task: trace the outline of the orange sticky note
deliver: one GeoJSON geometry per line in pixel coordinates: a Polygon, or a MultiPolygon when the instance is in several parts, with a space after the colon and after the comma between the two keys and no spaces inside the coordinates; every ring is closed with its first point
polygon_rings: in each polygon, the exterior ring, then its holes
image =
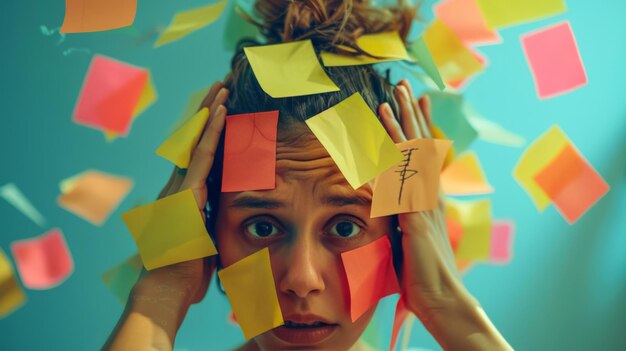
{"type": "Polygon", "coordinates": [[[448,140],[436,139],[413,139],[396,145],[405,159],[395,166],[389,169],[375,179],[370,218],[378,217],[401,213],[422,211],[437,208],[438,202],[440,173],[446,155],[452,143],[448,140]]]}
{"type": "Polygon", "coordinates": [[[26,297],[16,278],[11,262],[1,247],[0,250],[0,318],[3,318],[10,314],[14,311],[23,306],[26,301],[26,297]]]}
{"type": "Polygon", "coordinates": [[[11,242],[11,250],[16,263],[17,269],[24,285],[31,289],[49,289],[59,285],[69,277],[73,271],[74,267],[72,256],[62,233],[59,229],[54,229],[38,237],[11,242]]]}
{"type": "Polygon", "coordinates": [[[226,123],[222,185],[222,192],[231,192],[253,190],[275,189],[276,145],[278,118],[279,111],[275,111],[263,112],[226,116],[226,123]]]}
{"type": "Polygon", "coordinates": [[[92,32],[115,29],[130,26],[134,21],[136,13],[137,0],[66,0],[66,8],[64,21],[60,31],[62,33],[69,33],[92,32]]]}
{"type": "Polygon", "coordinates": [[[350,293],[350,305],[352,322],[354,322],[382,298],[389,295],[400,292],[400,289],[397,277],[393,264],[391,246],[388,236],[384,236],[364,246],[348,251],[341,253],[342,259],[348,282],[350,293]]]}
{"type": "Polygon", "coordinates": [[[76,123],[109,132],[113,132],[120,135],[127,135],[137,107],[148,84],[149,71],[100,55],[95,55],[92,61],[86,77],[75,109],[73,118],[76,123]]]}
{"type": "Polygon", "coordinates": [[[406,319],[409,315],[409,311],[404,300],[403,296],[400,297],[397,303],[394,318],[392,330],[392,334],[389,349],[389,351],[394,351],[396,344],[398,335],[406,319]]]}
{"type": "Polygon", "coordinates": [[[521,40],[524,52],[533,75],[539,98],[546,99],[575,90],[587,83],[587,77],[573,32],[569,21],[565,21],[522,36],[521,40]]]}
{"type": "Polygon", "coordinates": [[[463,154],[453,161],[441,174],[441,184],[444,192],[448,195],[475,195],[492,193],[493,189],[487,180],[482,170],[478,157],[475,152],[471,151],[463,154]]]}
{"type": "Polygon", "coordinates": [[[512,249],[514,225],[509,221],[499,221],[492,224],[491,238],[490,261],[491,263],[504,264],[509,262],[512,258],[512,249]]]}
{"type": "Polygon", "coordinates": [[[498,33],[489,27],[476,1],[477,0],[447,0],[441,2],[433,8],[437,17],[450,27],[461,40],[466,44],[479,44],[483,45],[500,43],[502,40],[498,33]]]}

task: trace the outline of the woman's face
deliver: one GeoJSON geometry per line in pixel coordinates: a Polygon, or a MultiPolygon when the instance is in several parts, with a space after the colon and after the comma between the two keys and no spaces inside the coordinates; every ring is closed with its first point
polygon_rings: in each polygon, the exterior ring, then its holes
{"type": "Polygon", "coordinates": [[[374,313],[375,305],[353,324],[350,317],[349,292],[340,254],[367,244],[388,233],[391,223],[388,217],[369,219],[372,190],[368,184],[356,190],[348,184],[324,148],[311,133],[305,133],[295,145],[277,143],[276,188],[272,190],[222,193],[217,221],[217,244],[223,266],[228,266],[265,247],[269,248],[274,279],[285,325],[253,338],[262,350],[308,349],[347,350],[357,341],[374,313]]]}

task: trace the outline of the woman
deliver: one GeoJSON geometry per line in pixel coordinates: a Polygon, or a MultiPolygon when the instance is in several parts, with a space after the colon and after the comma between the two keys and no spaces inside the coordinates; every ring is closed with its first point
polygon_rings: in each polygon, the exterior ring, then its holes
{"type": "MultiPolygon", "coordinates": [[[[367,65],[324,68],[341,91],[309,96],[272,99],[262,91],[241,48],[232,60],[232,70],[225,83],[214,84],[204,102],[211,114],[187,171],[175,170],[159,197],[167,196],[188,188],[193,190],[200,212],[209,203],[207,226],[217,246],[219,257],[190,261],[145,272],[134,287],[123,315],[104,348],[116,350],[172,349],[177,331],[190,305],[203,299],[214,271],[228,266],[265,247],[270,249],[272,271],[285,325],[250,339],[240,350],[281,350],[296,349],[337,350],[363,350],[364,346],[357,342],[374,313],[376,305],[352,323],[340,254],[367,244],[385,235],[391,235],[403,295],[408,309],[416,315],[445,350],[505,350],[510,348],[463,285],[456,270],[441,208],[431,211],[401,214],[393,217],[369,218],[372,192],[368,184],[354,190],[347,182],[327,152],[303,121],[359,92],[373,110],[378,112],[383,125],[395,143],[411,139],[430,137],[430,113],[427,98],[415,99],[408,81],[404,80],[394,87],[367,65]],[[276,188],[272,190],[220,193],[225,115],[280,110],[276,158],[276,188]]],[[[268,43],[310,39],[317,50],[337,50],[337,43],[359,50],[354,41],[358,35],[396,30],[405,40],[416,9],[402,6],[390,11],[372,7],[366,0],[344,1],[327,0],[289,1],[257,1],[255,9],[263,21],[260,25],[268,43]]]]}

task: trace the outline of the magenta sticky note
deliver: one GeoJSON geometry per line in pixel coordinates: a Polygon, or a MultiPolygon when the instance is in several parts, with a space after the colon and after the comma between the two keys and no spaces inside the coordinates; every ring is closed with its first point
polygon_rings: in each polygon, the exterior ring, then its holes
{"type": "Polygon", "coordinates": [[[574,35],[569,21],[565,21],[522,36],[520,40],[534,79],[539,98],[545,99],[569,92],[586,84],[587,77],[574,35]]]}
{"type": "Polygon", "coordinates": [[[72,257],[62,232],[58,229],[53,229],[48,232],[40,236],[28,239],[11,242],[11,249],[16,265],[18,271],[24,286],[31,289],[48,289],[57,286],[67,279],[73,271],[74,266],[72,257]]]}
{"type": "Polygon", "coordinates": [[[514,223],[507,221],[497,221],[492,224],[491,238],[490,259],[490,263],[498,263],[502,264],[510,262],[512,255],[512,247],[514,231],[514,223]]]}

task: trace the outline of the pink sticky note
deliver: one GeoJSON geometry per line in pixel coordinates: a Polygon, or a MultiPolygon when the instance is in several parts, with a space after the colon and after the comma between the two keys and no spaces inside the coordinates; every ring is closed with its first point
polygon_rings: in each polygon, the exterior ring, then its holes
{"type": "Polygon", "coordinates": [[[341,253],[342,259],[348,282],[350,293],[350,305],[352,322],[354,322],[371,307],[375,305],[381,298],[395,293],[399,293],[400,289],[392,258],[391,244],[387,235],[386,235],[364,246],[348,251],[341,253]]]}
{"type": "Polygon", "coordinates": [[[114,132],[121,135],[128,135],[133,115],[148,81],[149,71],[97,54],[93,59],[84,82],[74,113],[74,121],[79,124],[110,132],[114,132]]]}
{"type": "Polygon", "coordinates": [[[521,40],[523,48],[537,87],[539,98],[545,99],[571,91],[586,84],[587,77],[570,23],[565,21],[522,36],[521,40]]]}
{"type": "Polygon", "coordinates": [[[492,224],[490,255],[490,261],[493,263],[498,263],[502,264],[510,262],[512,255],[512,248],[514,225],[508,221],[500,221],[492,224]]]}
{"type": "Polygon", "coordinates": [[[15,261],[17,269],[24,285],[25,286],[32,289],[50,289],[60,284],[70,276],[74,268],[73,260],[70,252],[63,235],[59,229],[54,229],[38,237],[16,241],[11,243],[11,248],[15,261]]]}
{"type": "Polygon", "coordinates": [[[396,344],[398,335],[403,324],[410,312],[406,305],[405,301],[403,296],[400,296],[399,300],[398,300],[395,312],[393,325],[392,330],[392,334],[389,349],[389,351],[394,351],[396,344]]]}

